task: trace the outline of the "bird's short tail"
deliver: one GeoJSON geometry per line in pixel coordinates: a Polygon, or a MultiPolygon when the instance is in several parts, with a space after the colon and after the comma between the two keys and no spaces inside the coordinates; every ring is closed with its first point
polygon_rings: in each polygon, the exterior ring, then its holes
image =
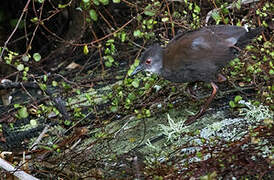
{"type": "Polygon", "coordinates": [[[238,39],[238,43],[237,41],[236,46],[240,48],[241,49],[245,48],[251,41],[253,39],[261,33],[264,29],[263,27],[257,27],[259,28],[252,29],[248,32],[246,33],[238,39]]]}

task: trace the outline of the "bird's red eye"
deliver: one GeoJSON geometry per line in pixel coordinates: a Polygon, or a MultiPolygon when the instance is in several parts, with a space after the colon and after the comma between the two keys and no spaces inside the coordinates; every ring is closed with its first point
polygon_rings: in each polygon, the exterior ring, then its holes
{"type": "Polygon", "coordinates": [[[151,60],[152,62],[151,58],[149,58],[146,60],[146,64],[149,64],[147,65],[151,64],[151,60]]]}

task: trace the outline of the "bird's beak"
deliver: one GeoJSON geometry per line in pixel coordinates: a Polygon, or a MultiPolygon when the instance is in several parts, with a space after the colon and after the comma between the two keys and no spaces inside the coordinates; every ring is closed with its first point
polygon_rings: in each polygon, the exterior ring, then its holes
{"type": "Polygon", "coordinates": [[[144,66],[141,64],[139,64],[136,68],[130,75],[131,76],[135,75],[136,74],[144,69],[144,66]]]}

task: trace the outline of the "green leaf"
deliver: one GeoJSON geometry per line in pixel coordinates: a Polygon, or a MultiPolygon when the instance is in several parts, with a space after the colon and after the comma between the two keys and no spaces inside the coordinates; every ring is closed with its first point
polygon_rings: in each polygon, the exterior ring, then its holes
{"type": "Polygon", "coordinates": [[[47,89],[47,85],[43,83],[39,83],[39,85],[42,90],[46,90],[47,89]]]}
{"type": "Polygon", "coordinates": [[[139,86],[139,80],[137,80],[136,77],[132,83],[132,86],[136,88],[140,87],[139,86]]]}
{"type": "Polygon", "coordinates": [[[144,13],[145,15],[150,16],[154,16],[155,14],[155,12],[151,10],[145,10],[144,13]]]}
{"type": "Polygon", "coordinates": [[[28,62],[29,60],[29,56],[25,54],[22,56],[22,60],[25,62],[28,62]]]}
{"type": "Polygon", "coordinates": [[[93,21],[97,21],[98,19],[96,11],[93,9],[92,8],[89,12],[90,17],[93,21]]]}
{"type": "Polygon", "coordinates": [[[198,14],[200,13],[200,7],[199,6],[195,4],[194,11],[197,15],[198,14]]]}
{"type": "Polygon", "coordinates": [[[20,104],[14,104],[14,108],[17,108],[22,107],[20,104]]]}
{"type": "Polygon", "coordinates": [[[161,19],[162,22],[166,22],[170,20],[169,19],[168,17],[165,17],[161,19]]]}
{"type": "Polygon", "coordinates": [[[107,40],[106,46],[107,44],[108,46],[115,42],[115,40],[114,39],[111,39],[107,40]]]}
{"type": "Polygon", "coordinates": [[[238,103],[241,99],[242,101],[242,97],[238,95],[234,98],[234,102],[238,103]]]}
{"type": "Polygon", "coordinates": [[[24,65],[23,64],[19,64],[18,66],[17,64],[17,70],[19,71],[23,71],[24,69],[24,65]]]}
{"type": "Polygon", "coordinates": [[[237,105],[233,102],[235,101],[230,101],[229,104],[231,108],[235,108],[236,106],[237,105]]]}
{"type": "Polygon", "coordinates": [[[57,85],[58,87],[58,82],[54,81],[52,81],[52,86],[56,87],[57,85]]]}
{"type": "Polygon", "coordinates": [[[114,113],[118,111],[118,106],[111,106],[111,110],[110,108],[111,112],[113,112],[114,113]]]}
{"type": "Polygon", "coordinates": [[[216,21],[216,25],[217,23],[218,25],[221,20],[221,17],[218,11],[213,11],[211,17],[212,15],[212,18],[216,21]]]}
{"type": "Polygon", "coordinates": [[[19,109],[17,115],[18,113],[19,118],[27,118],[29,115],[26,107],[25,106],[19,109]]]}
{"type": "MultiPolygon", "coordinates": [[[[98,6],[100,5],[99,1],[97,0],[93,0],[93,3],[98,6]]],[[[88,1],[90,0],[86,0],[88,1]]]]}
{"type": "Polygon", "coordinates": [[[145,7],[144,14],[148,16],[154,16],[155,15],[155,11],[156,10],[152,9],[152,7],[150,3],[149,5],[145,7]]]}
{"type": "Polygon", "coordinates": [[[112,65],[112,63],[108,61],[106,61],[105,64],[106,67],[111,67],[112,65]]]}
{"type": "Polygon", "coordinates": [[[38,53],[34,53],[33,55],[33,59],[37,62],[39,62],[41,59],[41,55],[38,53]]]}
{"type": "Polygon", "coordinates": [[[140,64],[140,60],[138,59],[137,58],[134,62],[134,66],[136,67],[140,64]]]}
{"type": "Polygon", "coordinates": [[[70,5],[68,4],[63,4],[65,5],[61,4],[58,4],[58,8],[63,9],[67,7],[68,6],[70,5]]]}
{"type": "Polygon", "coordinates": [[[150,117],[151,115],[151,111],[148,109],[145,110],[146,117],[150,117]]]}
{"type": "Polygon", "coordinates": [[[238,0],[236,3],[236,8],[239,10],[241,7],[241,0],[238,0]]]}
{"type": "Polygon", "coordinates": [[[25,67],[24,70],[24,72],[28,72],[29,71],[29,67],[25,67]]]}
{"type": "Polygon", "coordinates": [[[113,0],[113,3],[120,3],[120,0],[113,0]]]}
{"type": "Polygon", "coordinates": [[[133,34],[135,38],[136,37],[142,37],[142,32],[139,30],[135,30],[133,34]]]}
{"type": "Polygon", "coordinates": [[[109,4],[109,0],[98,0],[104,5],[108,5],[109,4]]]}
{"type": "Polygon", "coordinates": [[[204,157],[203,156],[202,152],[198,151],[197,153],[196,151],[196,157],[200,158],[204,157]]]}
{"type": "Polygon", "coordinates": [[[274,70],[272,69],[269,70],[269,75],[274,75],[274,70]]]}
{"type": "Polygon", "coordinates": [[[121,40],[123,43],[126,39],[126,34],[127,33],[123,32],[121,34],[121,40]]]}
{"type": "Polygon", "coordinates": [[[46,82],[48,78],[48,76],[46,75],[43,76],[43,81],[46,82]]]}
{"type": "Polygon", "coordinates": [[[81,92],[78,88],[76,91],[77,96],[78,95],[82,94],[81,93],[81,92]]]}
{"type": "Polygon", "coordinates": [[[65,120],[64,123],[67,127],[68,126],[71,124],[71,121],[69,120],[65,120]]]}
{"type": "Polygon", "coordinates": [[[137,16],[137,20],[140,21],[142,20],[142,17],[139,13],[137,16]]]}
{"type": "Polygon", "coordinates": [[[130,102],[134,100],[135,98],[136,100],[136,97],[134,93],[130,93],[129,92],[128,97],[127,99],[131,101],[130,102]]]}
{"type": "Polygon", "coordinates": [[[30,119],[30,125],[33,127],[37,127],[38,124],[36,120],[32,119],[31,121],[30,119]]]}
{"type": "Polygon", "coordinates": [[[89,52],[88,47],[86,44],[83,48],[83,52],[86,56],[89,52]]]}

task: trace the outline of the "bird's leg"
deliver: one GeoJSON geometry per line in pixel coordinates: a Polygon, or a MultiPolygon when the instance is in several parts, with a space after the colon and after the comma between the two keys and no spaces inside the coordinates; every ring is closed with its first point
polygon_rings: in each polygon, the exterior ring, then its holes
{"type": "Polygon", "coordinates": [[[187,125],[191,124],[197,120],[197,119],[203,115],[208,108],[210,104],[214,98],[218,90],[218,86],[213,82],[211,82],[211,87],[212,85],[213,90],[210,96],[207,100],[205,104],[201,107],[200,111],[195,115],[188,118],[185,123],[187,125]]]}
{"type": "Polygon", "coordinates": [[[242,50],[240,48],[234,45],[230,46],[232,47],[239,51],[240,53],[242,50]]]}
{"type": "Polygon", "coordinates": [[[191,82],[187,84],[186,89],[187,93],[194,99],[197,100],[198,99],[196,95],[193,90],[193,86],[195,85],[195,82],[191,82]]]}
{"type": "Polygon", "coordinates": [[[219,73],[217,76],[218,76],[217,79],[217,81],[221,83],[222,82],[226,81],[228,79],[226,77],[219,73]]]}

